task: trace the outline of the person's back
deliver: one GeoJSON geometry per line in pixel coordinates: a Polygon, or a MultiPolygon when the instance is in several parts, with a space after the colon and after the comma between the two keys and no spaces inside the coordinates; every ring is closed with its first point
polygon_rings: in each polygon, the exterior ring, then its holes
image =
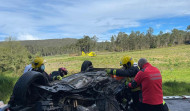
{"type": "Polygon", "coordinates": [[[53,78],[55,76],[59,76],[60,74],[60,72],[58,71],[53,71],[50,76],[51,77],[53,78]]]}
{"type": "Polygon", "coordinates": [[[168,111],[168,106],[167,108],[166,102],[165,104],[163,100],[162,83],[162,77],[160,71],[155,67],[154,67],[150,64],[148,62],[145,58],[140,58],[138,62],[138,66],[139,66],[141,70],[137,73],[133,82],[127,84],[127,87],[134,88],[138,86],[142,87],[141,88],[141,91],[142,93],[139,100],[141,101],[140,107],[141,111],[168,111]]]}
{"type": "Polygon", "coordinates": [[[163,100],[162,85],[162,79],[160,71],[155,67],[154,68],[151,64],[147,63],[143,65],[143,69],[137,74],[137,78],[141,78],[141,84],[143,100],[142,102],[145,103],[153,105],[162,104],[163,100]]]}

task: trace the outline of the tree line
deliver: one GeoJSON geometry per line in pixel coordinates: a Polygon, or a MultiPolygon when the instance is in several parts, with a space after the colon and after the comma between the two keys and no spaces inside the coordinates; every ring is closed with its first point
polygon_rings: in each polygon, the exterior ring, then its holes
{"type": "Polygon", "coordinates": [[[163,33],[161,30],[160,33],[157,35],[153,35],[153,28],[150,27],[145,34],[143,31],[142,33],[139,31],[135,31],[137,32],[132,31],[129,35],[123,32],[119,32],[117,36],[115,35],[111,37],[110,44],[109,42],[110,47],[108,47],[108,50],[111,51],[121,51],[138,50],[155,48],[172,46],[182,44],[190,44],[190,27],[189,25],[186,31],[175,29],[174,28],[171,32],[163,33]]]}
{"type": "Polygon", "coordinates": [[[85,36],[77,41],[75,47],[78,47],[78,50],[75,51],[87,51],[85,52],[94,51],[115,51],[119,52],[126,51],[135,50],[139,50],[155,48],[164,47],[168,47],[181,44],[190,44],[190,24],[185,31],[183,30],[174,29],[170,32],[163,33],[163,31],[159,31],[161,32],[157,35],[152,34],[154,33],[154,32],[153,28],[150,27],[147,31],[146,33],[138,31],[131,31],[131,33],[129,35],[124,32],[120,32],[116,35],[112,35],[112,36],[110,39],[110,41],[98,42],[97,43],[98,38],[95,36],[91,37],[87,36],[85,36]]]}
{"type": "Polygon", "coordinates": [[[64,39],[41,40],[25,41],[21,41],[21,44],[26,47],[28,51],[32,54],[40,53],[43,56],[57,55],[68,54],[72,54],[74,53],[80,55],[82,51],[86,52],[95,51],[115,51],[120,52],[125,51],[136,50],[140,50],[154,48],[165,47],[177,45],[182,44],[188,44],[190,41],[190,24],[185,31],[183,30],[174,29],[169,32],[164,33],[162,30],[158,35],[154,35],[154,29],[150,27],[146,32],[135,31],[131,31],[130,35],[125,33],[126,32],[120,32],[116,35],[112,35],[109,40],[98,42],[98,38],[97,36],[93,36],[91,37],[87,35],[84,35],[83,38],[79,39],[72,39],[68,38],[64,39]]]}

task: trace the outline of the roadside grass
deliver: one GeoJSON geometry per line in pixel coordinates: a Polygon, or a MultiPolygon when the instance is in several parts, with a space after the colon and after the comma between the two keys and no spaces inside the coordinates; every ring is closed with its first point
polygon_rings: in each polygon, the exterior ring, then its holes
{"type": "MultiPolygon", "coordinates": [[[[63,55],[51,56],[43,57],[46,59],[47,63],[45,64],[46,68],[46,72],[50,74],[52,71],[56,71],[60,67],[66,67],[69,72],[68,76],[69,75],[79,72],[80,72],[83,61],[86,60],[92,61],[94,67],[101,68],[120,68],[119,64],[120,60],[121,57],[125,55],[130,55],[134,60],[136,63],[141,57],[145,58],[154,66],[155,66],[160,69],[161,73],[162,73],[163,83],[163,90],[164,96],[181,95],[190,95],[190,45],[180,45],[182,46],[177,46],[164,48],[160,48],[147,50],[143,50],[124,52],[96,52],[97,56],[96,57],[82,56],[75,56],[67,54],[63,55]]],[[[16,81],[19,77],[14,74],[13,75],[11,72],[7,72],[3,74],[0,74],[0,100],[3,100],[6,104],[10,96],[13,88],[16,81]]]]}
{"type": "Polygon", "coordinates": [[[11,76],[13,75],[12,72],[8,71],[10,72],[6,72],[2,74],[0,74],[0,100],[1,100],[5,103],[7,103],[9,100],[12,93],[12,92],[14,85],[19,77],[20,76],[11,76]]]}
{"type": "Polygon", "coordinates": [[[167,81],[163,83],[163,92],[164,96],[171,96],[180,95],[178,96],[186,95],[190,95],[190,83],[184,82],[178,82],[175,80],[171,81],[167,81]]]}

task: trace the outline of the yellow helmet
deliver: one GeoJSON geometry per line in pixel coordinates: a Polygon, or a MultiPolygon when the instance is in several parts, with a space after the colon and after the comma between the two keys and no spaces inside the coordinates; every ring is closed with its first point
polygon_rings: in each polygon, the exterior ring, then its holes
{"type": "Polygon", "coordinates": [[[37,57],[33,60],[32,64],[32,68],[40,68],[44,63],[44,59],[41,57],[37,57]]]}
{"type": "Polygon", "coordinates": [[[131,57],[127,55],[125,56],[124,56],[121,58],[120,65],[125,65],[126,63],[127,67],[130,67],[129,64],[132,66],[133,66],[134,62],[132,58],[133,57],[131,57]]]}

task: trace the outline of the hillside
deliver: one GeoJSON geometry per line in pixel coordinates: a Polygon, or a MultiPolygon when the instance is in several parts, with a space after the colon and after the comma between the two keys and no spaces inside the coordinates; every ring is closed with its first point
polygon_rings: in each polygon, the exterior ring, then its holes
{"type": "Polygon", "coordinates": [[[61,47],[76,43],[77,41],[77,39],[71,38],[66,38],[62,39],[54,39],[40,40],[32,40],[20,41],[22,45],[27,46],[33,46],[48,47],[61,47]]]}
{"type": "Polygon", "coordinates": [[[77,42],[77,39],[67,38],[63,38],[65,39],[56,39],[40,40],[36,40],[24,41],[20,41],[22,45],[26,47],[28,51],[32,54],[40,53],[42,56],[46,56],[53,55],[62,54],[72,52],[72,50],[73,49],[69,48],[77,42]]]}

